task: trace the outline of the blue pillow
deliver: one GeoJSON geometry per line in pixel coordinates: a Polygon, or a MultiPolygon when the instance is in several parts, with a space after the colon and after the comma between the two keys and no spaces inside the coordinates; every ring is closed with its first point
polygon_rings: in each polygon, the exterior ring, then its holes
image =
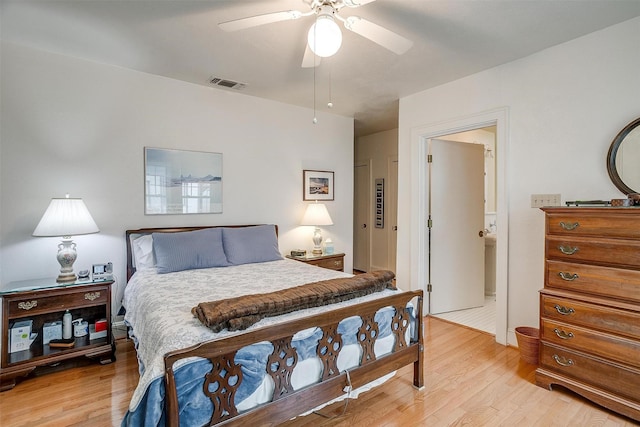
{"type": "Polygon", "coordinates": [[[280,253],[274,225],[262,225],[257,226],[234,228],[222,228],[222,237],[225,253],[229,262],[234,265],[272,261],[284,259],[280,253]]]}
{"type": "Polygon", "coordinates": [[[230,265],[225,255],[222,242],[222,230],[218,228],[208,228],[206,229],[185,232],[165,233],[153,233],[153,246],[156,259],[157,272],[161,274],[191,269],[198,269],[216,267],[222,267],[230,265]]]}

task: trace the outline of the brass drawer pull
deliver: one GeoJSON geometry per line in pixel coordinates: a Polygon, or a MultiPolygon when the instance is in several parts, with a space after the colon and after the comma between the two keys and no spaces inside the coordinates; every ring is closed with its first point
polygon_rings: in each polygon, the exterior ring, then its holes
{"type": "Polygon", "coordinates": [[[569,308],[562,306],[560,306],[556,304],[554,307],[559,314],[564,315],[570,315],[574,313],[575,313],[575,310],[573,308],[569,308]]]}
{"type": "Polygon", "coordinates": [[[579,251],[579,247],[575,247],[565,246],[562,245],[557,248],[564,254],[567,255],[572,255],[579,251]]]}
{"type": "Polygon", "coordinates": [[[575,230],[578,226],[579,228],[579,223],[577,222],[571,223],[559,222],[560,226],[565,230],[570,231],[575,230]]]}
{"type": "Polygon", "coordinates": [[[32,300],[34,301],[27,301],[19,302],[18,304],[18,308],[21,309],[25,310],[29,310],[35,307],[37,307],[37,300],[32,300]]]}
{"type": "Polygon", "coordinates": [[[566,340],[570,339],[574,337],[574,334],[571,332],[567,333],[556,328],[555,327],[554,332],[559,338],[566,340]]]}
{"type": "Polygon", "coordinates": [[[84,297],[86,300],[93,301],[99,298],[100,298],[100,292],[89,292],[84,295],[84,297]]]}
{"type": "Polygon", "coordinates": [[[559,272],[558,274],[560,277],[562,279],[566,281],[573,281],[579,278],[580,277],[576,274],[575,273],[573,274],[563,272],[559,272]]]}
{"type": "Polygon", "coordinates": [[[553,357],[557,364],[567,367],[572,366],[574,365],[574,361],[572,359],[568,359],[557,355],[558,354],[554,354],[553,357]]]}

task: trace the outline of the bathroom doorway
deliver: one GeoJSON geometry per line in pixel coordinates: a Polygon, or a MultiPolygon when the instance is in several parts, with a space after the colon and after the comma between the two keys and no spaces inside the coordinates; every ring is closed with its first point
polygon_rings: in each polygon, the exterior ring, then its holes
{"type": "MultiPolygon", "coordinates": [[[[474,252],[466,255],[466,259],[481,259],[482,266],[471,270],[465,266],[465,273],[476,276],[474,281],[451,277],[451,281],[446,285],[453,287],[452,295],[463,293],[466,295],[473,294],[475,303],[466,308],[446,310],[446,306],[433,307],[433,316],[495,335],[496,331],[496,245],[498,228],[496,214],[496,125],[466,131],[439,136],[437,140],[444,140],[460,144],[473,144],[481,154],[467,160],[475,162],[474,168],[482,168],[484,179],[480,190],[475,190],[483,193],[483,197],[472,197],[460,202],[470,209],[469,203],[473,203],[476,212],[482,212],[478,233],[462,242],[458,242],[457,246],[465,246],[474,252]]],[[[435,251],[449,251],[438,255],[442,259],[458,259],[459,255],[445,246],[431,249],[435,251]]],[[[444,215],[448,208],[455,215],[455,209],[460,209],[460,205],[454,206],[443,199],[430,202],[443,204],[444,215]]],[[[440,197],[437,192],[431,192],[431,197],[440,197]]],[[[431,178],[430,182],[437,182],[438,176],[431,178]]],[[[438,266],[442,263],[432,261],[434,266],[438,266]]],[[[433,280],[446,280],[441,277],[433,280]]],[[[438,300],[434,296],[434,303],[438,300]]],[[[444,175],[441,179],[447,179],[444,175]]],[[[434,281],[434,287],[438,285],[434,281]]]]}

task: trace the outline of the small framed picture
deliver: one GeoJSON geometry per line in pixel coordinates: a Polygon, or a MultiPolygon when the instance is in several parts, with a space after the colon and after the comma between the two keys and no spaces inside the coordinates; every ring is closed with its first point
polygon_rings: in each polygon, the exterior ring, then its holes
{"type": "Polygon", "coordinates": [[[334,200],[334,172],[330,171],[303,170],[303,201],[312,201],[319,200],[330,201],[334,200]]]}

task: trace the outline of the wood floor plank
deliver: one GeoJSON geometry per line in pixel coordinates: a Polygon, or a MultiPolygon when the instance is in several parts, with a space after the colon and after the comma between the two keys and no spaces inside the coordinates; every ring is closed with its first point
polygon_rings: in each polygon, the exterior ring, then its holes
{"type": "MultiPolygon", "coordinates": [[[[412,367],[404,367],[384,385],[349,401],[345,409],[345,403],[336,403],[319,411],[325,416],[313,414],[283,423],[287,427],[330,427],[481,426],[585,426],[628,427],[638,424],[631,420],[601,408],[575,394],[560,388],[549,391],[536,386],[534,378],[535,367],[520,361],[518,350],[496,344],[493,336],[428,316],[424,321],[425,341],[425,390],[419,391],[412,387],[412,367]]],[[[0,393],[0,425],[4,427],[51,426],[119,426],[138,380],[138,365],[132,342],[120,339],[117,343],[116,362],[108,365],[91,364],[31,378],[21,382],[12,390],[0,393]]]]}

